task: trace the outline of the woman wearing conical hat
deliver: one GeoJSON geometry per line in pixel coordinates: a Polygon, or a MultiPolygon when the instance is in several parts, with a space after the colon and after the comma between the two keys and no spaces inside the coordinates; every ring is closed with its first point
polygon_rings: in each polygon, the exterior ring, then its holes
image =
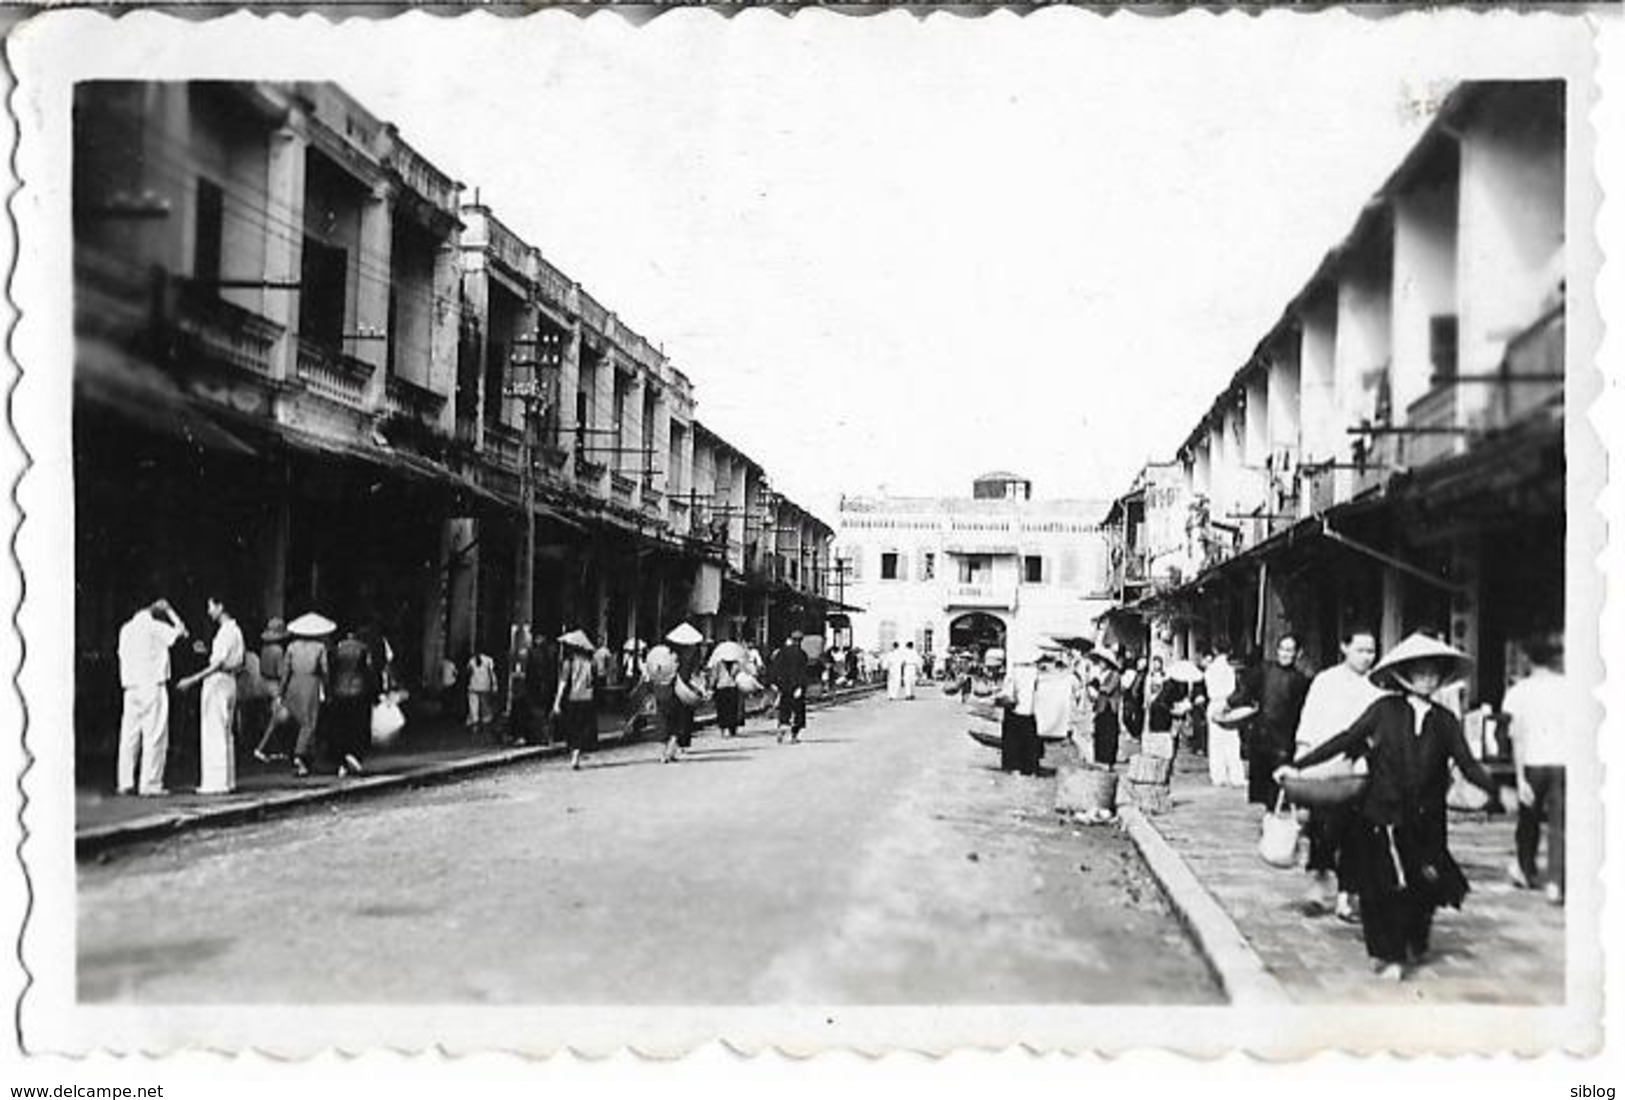
{"type": "Polygon", "coordinates": [[[690,701],[700,696],[699,679],[700,667],[698,646],[704,641],[703,635],[689,623],[683,622],[667,633],[663,644],[650,651],[644,672],[654,690],[657,721],[666,741],[661,762],[678,761],[691,745],[695,704],[690,701]]]}
{"type": "Polygon", "coordinates": [[[563,731],[571,757],[570,769],[579,771],[584,757],[595,751],[597,742],[597,718],[595,704],[594,644],[581,629],[574,629],[558,638],[560,661],[552,711],[557,727],[563,731]]]}
{"type": "Polygon", "coordinates": [[[1434,911],[1443,904],[1458,909],[1468,890],[1467,881],[1448,850],[1446,800],[1452,760],[1468,780],[1491,794],[1491,807],[1498,805],[1499,788],[1469,751],[1458,719],[1431,699],[1441,686],[1460,677],[1471,663],[1466,654],[1419,632],[1402,641],[1369,674],[1374,684],[1390,692],[1372,703],[1350,728],[1298,757],[1278,774],[1287,776],[1340,755],[1368,761],[1369,784],[1356,806],[1357,824],[1349,831],[1355,843],[1362,923],[1367,950],[1380,977],[1397,982],[1427,955],[1434,911]]]}
{"type": "Polygon", "coordinates": [[[293,764],[295,776],[309,776],[314,763],[316,732],[329,674],[327,640],[336,628],[336,623],[319,614],[310,612],[296,618],[287,628],[294,639],[286,649],[282,683],[282,697],[285,708],[298,725],[293,764]]]}

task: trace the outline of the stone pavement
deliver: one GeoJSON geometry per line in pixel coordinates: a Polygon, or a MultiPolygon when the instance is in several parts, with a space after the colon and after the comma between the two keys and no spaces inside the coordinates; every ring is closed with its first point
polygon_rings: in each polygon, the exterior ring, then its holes
{"type": "MultiPolygon", "coordinates": [[[[76,787],[75,812],[76,849],[81,858],[118,845],[158,837],[201,825],[224,825],[255,819],[269,813],[353,796],[380,793],[400,787],[443,780],[523,760],[562,754],[563,744],[509,746],[495,743],[490,738],[475,741],[460,720],[442,717],[414,718],[395,744],[374,751],[366,760],[367,775],[342,779],[329,772],[299,778],[292,775],[287,761],[263,764],[240,750],[236,791],[228,795],[201,795],[185,786],[172,786],[169,795],[153,798],[114,795],[106,786],[85,783],[76,787]]],[[[628,739],[626,716],[600,714],[600,746],[608,749],[628,739]]],[[[834,704],[851,697],[869,694],[884,685],[864,685],[809,698],[813,706],[834,704]]],[[[695,725],[702,727],[714,724],[714,715],[701,712],[695,725]]],[[[766,704],[760,701],[751,711],[757,714],[766,704]]]]}
{"type": "Polygon", "coordinates": [[[1300,909],[1309,880],[1305,871],[1273,869],[1255,854],[1262,808],[1247,804],[1244,789],[1216,789],[1207,783],[1205,758],[1182,752],[1175,772],[1172,811],[1146,818],[1185,863],[1237,927],[1292,1001],[1303,1004],[1391,1004],[1560,1005],[1565,1001],[1565,910],[1549,905],[1540,892],[1514,889],[1504,873],[1513,851],[1513,815],[1450,814],[1450,848],[1472,886],[1461,911],[1441,909],[1435,920],[1431,960],[1400,984],[1381,982],[1371,973],[1359,927],[1328,916],[1309,918],[1300,909]]]}

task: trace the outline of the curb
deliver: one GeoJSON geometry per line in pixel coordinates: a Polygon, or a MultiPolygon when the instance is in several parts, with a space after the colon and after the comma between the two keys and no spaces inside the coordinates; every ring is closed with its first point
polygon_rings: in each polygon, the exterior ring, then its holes
{"type": "MultiPolygon", "coordinates": [[[[124,845],[168,837],[205,827],[226,827],[255,821],[266,817],[339,800],[386,794],[403,789],[451,781],[474,773],[521,762],[565,755],[562,743],[494,751],[437,764],[425,765],[404,772],[360,777],[340,785],[281,792],[253,801],[223,807],[175,811],[75,832],[76,859],[86,859],[124,845]]],[[[809,709],[823,709],[871,694],[884,685],[866,685],[809,701],[809,709]]],[[[626,742],[625,731],[599,735],[601,745],[608,748],[626,742]]],[[[715,726],[714,716],[695,721],[695,729],[715,726]]]]}
{"type": "Polygon", "coordinates": [[[1180,857],[1136,806],[1119,806],[1118,816],[1178,915],[1191,934],[1234,1007],[1280,1007],[1293,1003],[1282,985],[1269,970],[1230,917],[1196,877],[1184,859],[1180,857]]]}

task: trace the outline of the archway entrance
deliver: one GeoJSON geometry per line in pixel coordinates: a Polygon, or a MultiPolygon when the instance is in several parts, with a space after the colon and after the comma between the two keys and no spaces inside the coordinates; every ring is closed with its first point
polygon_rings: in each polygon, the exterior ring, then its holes
{"type": "Polygon", "coordinates": [[[972,612],[955,617],[949,624],[949,644],[951,648],[972,650],[979,659],[990,648],[1005,648],[1007,627],[997,616],[980,612],[972,612]]]}

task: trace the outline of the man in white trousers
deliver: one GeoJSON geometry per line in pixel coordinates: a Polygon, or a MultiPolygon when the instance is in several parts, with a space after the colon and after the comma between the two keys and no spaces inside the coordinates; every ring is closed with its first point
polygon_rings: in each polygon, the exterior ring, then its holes
{"type": "Polygon", "coordinates": [[[235,790],[235,761],[233,729],[237,697],[237,677],[244,663],[246,650],[241,630],[220,599],[210,597],[207,601],[208,615],[216,625],[209,662],[203,669],[179,681],[178,686],[185,690],[201,682],[200,719],[200,775],[199,794],[227,794],[235,790]]]}
{"type": "Polygon", "coordinates": [[[908,642],[899,659],[902,697],[911,700],[915,698],[915,689],[920,674],[921,662],[919,654],[914,648],[914,642],[908,642]]]}
{"type": "Polygon", "coordinates": [[[168,683],[171,673],[170,648],[188,633],[185,626],[167,599],[162,599],[141,608],[121,627],[118,638],[118,656],[123,699],[117,772],[117,793],[152,797],[167,794],[164,781],[167,758],[169,712],[168,683]]]}
{"type": "Polygon", "coordinates": [[[1211,785],[1219,787],[1241,787],[1246,785],[1246,773],[1241,754],[1240,731],[1234,726],[1223,725],[1219,721],[1237,687],[1236,675],[1223,642],[1216,642],[1212,651],[1198,654],[1203,664],[1203,680],[1208,702],[1208,766],[1211,785]]]}

